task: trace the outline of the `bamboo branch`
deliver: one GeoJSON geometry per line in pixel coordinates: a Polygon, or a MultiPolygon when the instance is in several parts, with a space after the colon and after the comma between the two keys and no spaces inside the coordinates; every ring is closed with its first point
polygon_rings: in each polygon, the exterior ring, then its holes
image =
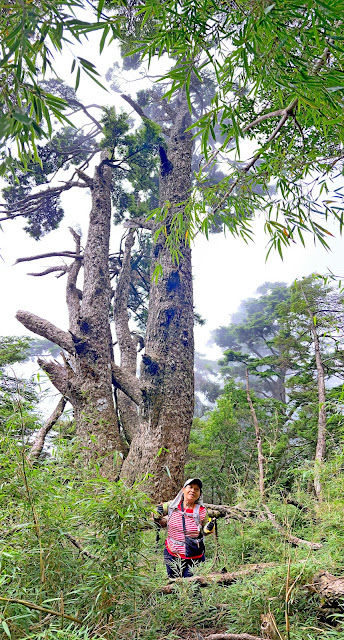
{"type": "Polygon", "coordinates": [[[27,601],[15,598],[0,597],[0,601],[16,603],[38,611],[43,612],[60,617],[63,617],[79,624],[83,624],[83,622],[77,618],[74,617],[67,614],[43,607],[27,601]]]}
{"type": "MultiPolygon", "coordinates": [[[[232,184],[213,211],[214,216],[221,208],[224,203],[228,197],[233,191],[237,185],[241,177],[241,174],[246,173],[251,169],[260,157],[264,150],[261,150],[255,155],[241,171],[241,173],[232,184]]],[[[265,147],[273,141],[283,127],[288,118],[292,113],[298,102],[298,99],[294,99],[290,104],[284,111],[282,116],[278,124],[272,133],[269,137],[264,146],[265,147]]]]}

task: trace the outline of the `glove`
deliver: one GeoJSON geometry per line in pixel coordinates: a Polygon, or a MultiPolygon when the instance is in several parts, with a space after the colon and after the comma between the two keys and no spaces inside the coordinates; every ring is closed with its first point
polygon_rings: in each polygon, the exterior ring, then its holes
{"type": "Polygon", "coordinates": [[[162,517],[163,517],[164,513],[164,509],[163,505],[160,504],[155,507],[157,514],[154,514],[153,517],[154,520],[157,524],[162,517]]]}
{"type": "Polygon", "coordinates": [[[211,518],[213,519],[209,519],[209,521],[203,528],[203,530],[204,534],[208,534],[212,533],[215,527],[216,518],[211,518]]]}

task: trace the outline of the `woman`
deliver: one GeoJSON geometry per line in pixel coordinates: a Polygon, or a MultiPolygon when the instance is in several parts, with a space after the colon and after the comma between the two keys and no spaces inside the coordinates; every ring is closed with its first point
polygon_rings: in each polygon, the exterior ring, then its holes
{"type": "MultiPolygon", "coordinates": [[[[188,577],[193,576],[191,566],[205,561],[203,534],[207,535],[214,530],[215,521],[211,521],[206,524],[206,510],[203,504],[202,495],[202,481],[197,478],[191,478],[186,481],[182,489],[171,502],[162,504],[158,510],[163,517],[168,514],[167,523],[168,529],[164,552],[164,558],[168,576],[172,578],[181,577],[188,577]]],[[[166,526],[166,519],[162,517],[159,521],[162,526],[166,526]]]]}

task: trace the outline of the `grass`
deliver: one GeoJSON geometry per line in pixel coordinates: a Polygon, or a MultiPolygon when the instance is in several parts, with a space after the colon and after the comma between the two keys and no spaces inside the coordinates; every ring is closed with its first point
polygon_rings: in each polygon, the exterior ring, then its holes
{"type": "MultiPolygon", "coordinates": [[[[152,507],[138,486],[128,490],[122,483],[109,483],[94,471],[93,476],[78,461],[74,450],[68,447],[60,451],[59,459],[47,460],[40,467],[26,467],[27,482],[30,488],[30,500],[23,480],[21,451],[13,439],[0,442],[0,584],[2,597],[25,600],[60,613],[56,615],[42,613],[15,602],[0,603],[0,639],[65,640],[174,640],[193,636],[195,628],[205,636],[211,631],[260,634],[261,615],[272,611],[282,636],[288,640],[285,628],[285,604],[286,584],[293,585],[289,599],[290,640],[344,640],[344,619],[340,611],[331,619],[323,619],[319,598],[307,588],[316,572],[324,569],[338,575],[344,572],[343,478],[337,472],[334,477],[335,489],[328,478],[326,500],[317,506],[307,494],[296,496],[310,508],[307,512],[286,504],[277,496],[270,496],[269,507],[283,527],[301,538],[324,542],[321,550],[311,552],[305,547],[291,547],[269,522],[250,517],[244,522],[220,520],[218,546],[214,536],[207,537],[207,561],[197,569],[203,574],[224,569],[232,572],[244,565],[256,563],[273,563],[272,567],[240,579],[226,588],[215,584],[201,589],[186,581],[178,585],[172,595],[161,594],[161,587],[166,584],[166,573],[163,561],[163,535],[156,550],[155,530],[147,528],[152,507]],[[71,544],[66,534],[75,536],[86,555],[71,544]],[[81,625],[71,623],[62,615],[63,611],[81,620],[81,625]],[[32,511],[34,507],[39,529],[34,525],[32,511]]],[[[258,498],[253,493],[246,496],[246,505],[257,508],[258,498]]]]}

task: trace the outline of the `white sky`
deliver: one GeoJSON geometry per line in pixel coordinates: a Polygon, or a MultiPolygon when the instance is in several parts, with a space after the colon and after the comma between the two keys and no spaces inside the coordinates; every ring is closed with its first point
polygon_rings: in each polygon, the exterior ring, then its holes
{"type": "MultiPolygon", "coordinates": [[[[211,355],[207,346],[211,330],[229,322],[230,316],[238,308],[240,301],[254,294],[258,286],[266,281],[283,281],[290,284],[295,278],[314,272],[326,273],[330,270],[338,275],[343,275],[343,242],[336,227],[328,227],[336,236],[331,242],[332,252],[327,252],[321,247],[315,248],[312,239],[308,241],[306,249],[294,244],[286,250],[283,263],[278,255],[272,254],[265,263],[267,239],[263,232],[263,221],[257,220],[254,224],[256,231],[256,241],[247,245],[243,241],[229,236],[213,235],[208,242],[204,237],[198,237],[193,251],[195,308],[207,321],[205,327],[195,327],[196,350],[211,355]]],[[[69,328],[65,303],[65,276],[57,280],[54,274],[38,278],[25,275],[30,271],[39,271],[46,267],[58,264],[60,260],[55,258],[12,266],[18,257],[74,248],[73,241],[68,231],[68,226],[79,226],[83,229],[85,238],[90,201],[86,188],[63,194],[63,201],[67,214],[59,229],[37,242],[30,238],[21,228],[23,224],[20,220],[2,223],[3,230],[0,234],[0,267],[2,310],[0,318],[0,335],[20,335],[28,333],[14,317],[18,309],[27,310],[49,320],[64,329],[69,328]]],[[[124,108],[128,107],[118,96],[107,94],[82,75],[78,97],[87,103],[111,104],[115,102],[124,108]]],[[[96,62],[101,73],[105,72],[119,56],[113,44],[100,59],[97,53],[97,44],[92,36],[85,50],[81,49],[77,53],[96,62]]],[[[56,70],[68,83],[73,84],[66,69],[70,68],[71,61],[65,58],[56,60],[56,70]]],[[[131,81],[124,90],[128,93],[142,87],[131,81]]],[[[116,249],[116,236],[119,232],[113,229],[113,248],[116,249]]]]}

